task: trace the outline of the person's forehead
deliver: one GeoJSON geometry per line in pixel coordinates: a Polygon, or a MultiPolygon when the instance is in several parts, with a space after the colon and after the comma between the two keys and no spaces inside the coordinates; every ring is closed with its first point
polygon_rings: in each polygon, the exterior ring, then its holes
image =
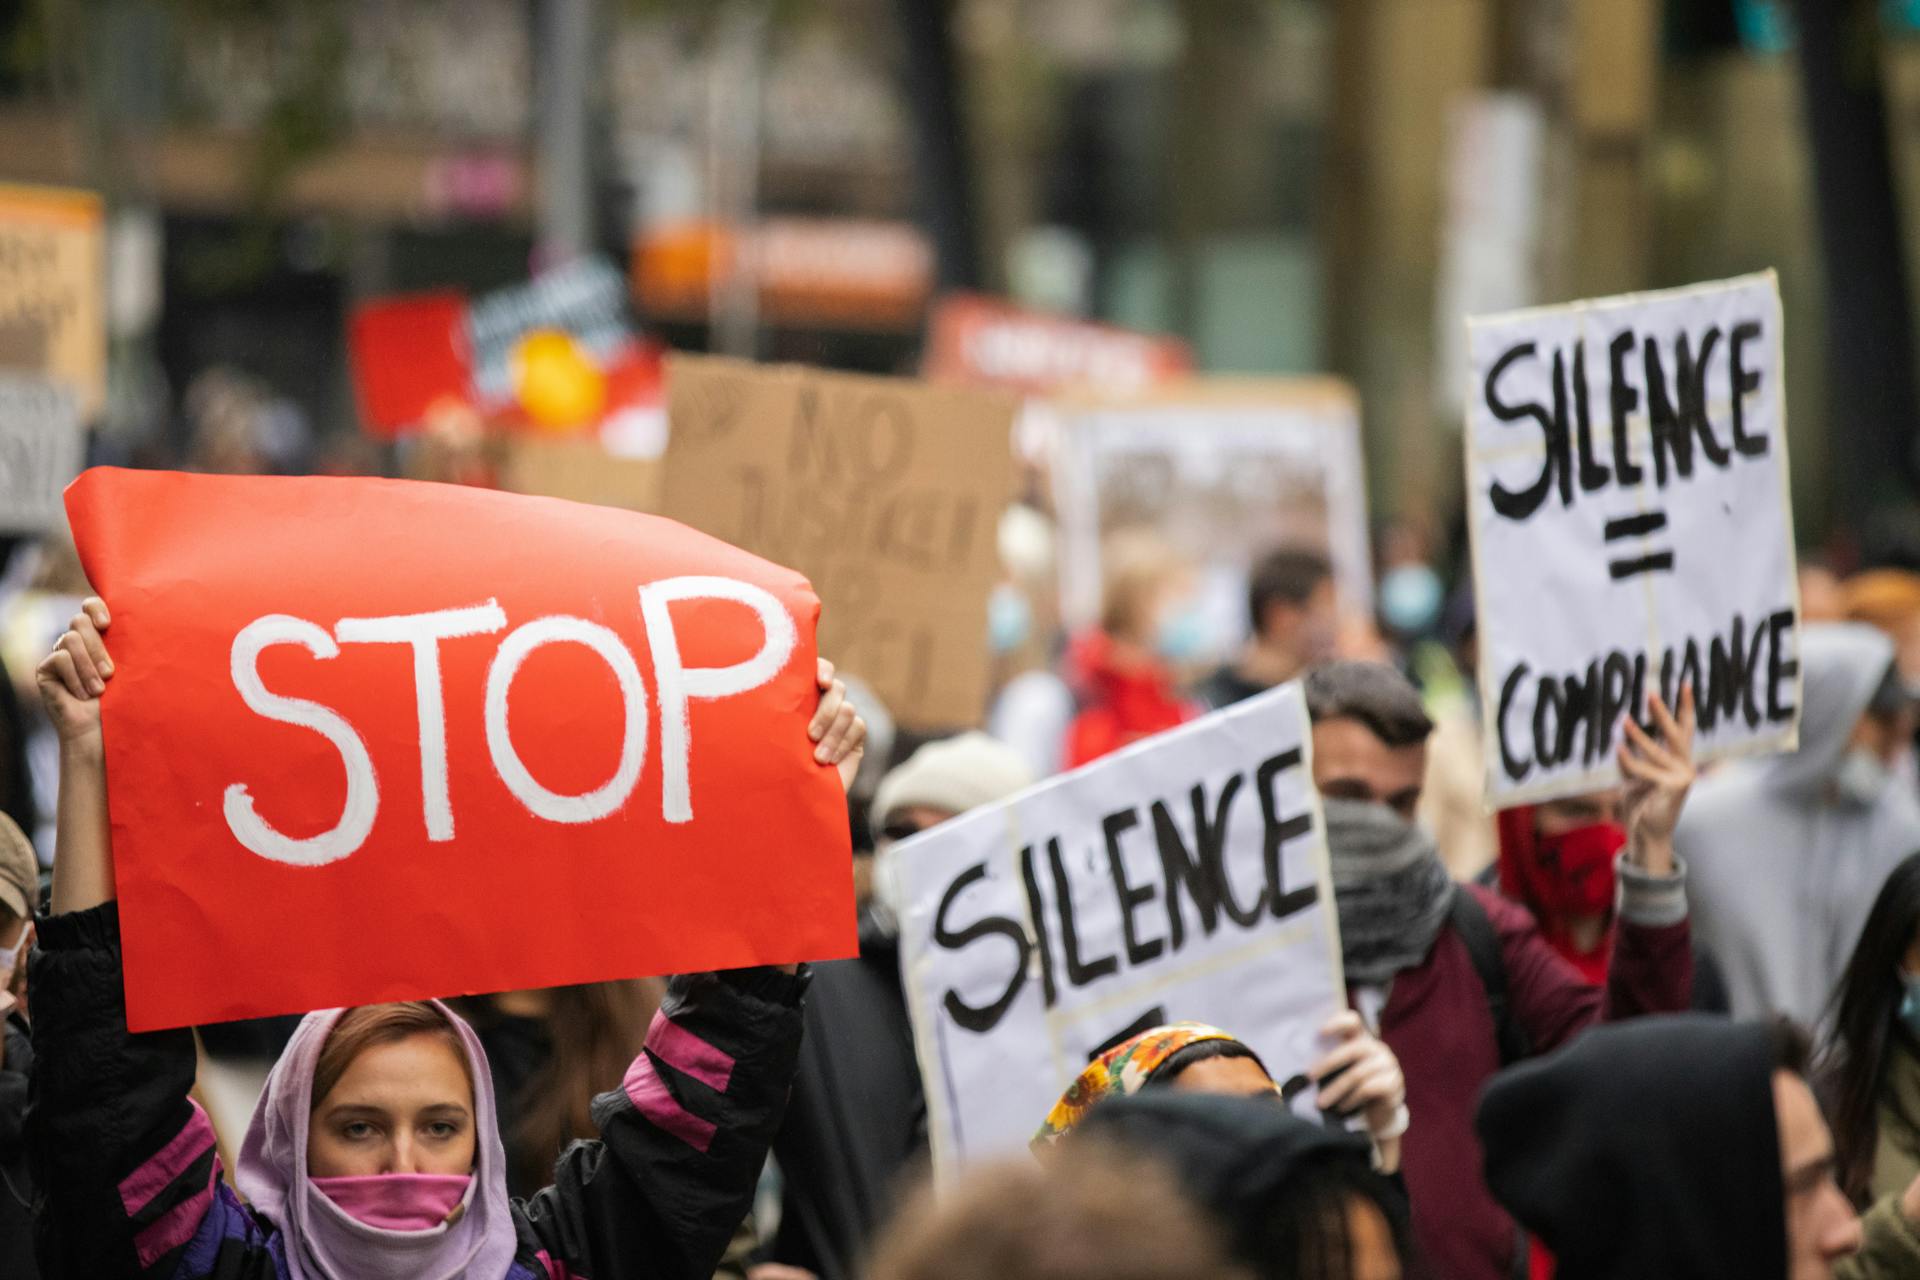
{"type": "Polygon", "coordinates": [[[369,1046],[353,1057],[325,1102],[334,1106],[347,1102],[369,1102],[392,1105],[424,1105],[448,1101],[468,1101],[471,1092],[459,1051],[442,1034],[422,1032],[369,1046]]]}
{"type": "Polygon", "coordinates": [[[1425,745],[1420,743],[1399,747],[1390,747],[1359,719],[1341,716],[1315,721],[1312,731],[1316,767],[1419,767],[1425,745]]]}
{"type": "Polygon", "coordinates": [[[1273,1092],[1273,1081],[1253,1058],[1239,1056],[1223,1056],[1191,1062],[1172,1079],[1172,1087],[1178,1091],[1238,1096],[1263,1094],[1273,1092]]]}
{"type": "Polygon", "coordinates": [[[1780,1070],[1773,1076],[1773,1090],[1783,1169],[1788,1176],[1831,1158],[1833,1151],[1831,1136],[1810,1087],[1799,1076],[1780,1070]]]}
{"type": "Polygon", "coordinates": [[[1621,795],[1616,787],[1597,791],[1562,797],[1542,802],[1539,807],[1544,810],[1565,812],[1586,813],[1615,807],[1621,795]]]}
{"type": "Polygon", "coordinates": [[[921,830],[925,830],[949,820],[957,815],[951,810],[929,805],[906,805],[892,815],[888,825],[909,825],[921,830]]]}

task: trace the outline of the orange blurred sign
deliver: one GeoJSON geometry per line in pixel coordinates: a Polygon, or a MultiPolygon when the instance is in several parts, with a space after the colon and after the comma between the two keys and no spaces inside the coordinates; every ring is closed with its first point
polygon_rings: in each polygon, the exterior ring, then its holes
{"type": "Polygon", "coordinates": [[[104,406],[106,365],[102,201],[95,193],[70,189],[0,184],[0,368],[42,375],[68,385],[75,394],[82,422],[95,418],[104,406]]]}
{"type": "Polygon", "coordinates": [[[1141,334],[1080,319],[1026,310],[999,299],[958,292],[941,298],[930,319],[923,373],[929,380],[1002,387],[1030,394],[1045,394],[1075,387],[1094,388],[1106,394],[1132,393],[1186,374],[1194,368],[1191,349],[1180,340],[1141,334]]]}
{"type": "Polygon", "coordinates": [[[648,316],[675,319],[705,318],[715,289],[737,271],[752,273],[763,318],[772,323],[828,325],[876,329],[909,329],[918,325],[931,290],[933,254],[922,232],[908,224],[875,220],[771,218],[744,234],[706,219],[663,223],[638,235],[633,256],[632,285],[634,296],[648,316]]]}

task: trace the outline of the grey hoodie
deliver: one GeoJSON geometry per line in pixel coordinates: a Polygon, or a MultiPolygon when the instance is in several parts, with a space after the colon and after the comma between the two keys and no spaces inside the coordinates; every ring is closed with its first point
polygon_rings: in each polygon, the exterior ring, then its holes
{"type": "Polygon", "coordinates": [[[1892,645],[1880,632],[1858,624],[1816,624],[1804,628],[1799,649],[1803,678],[1800,750],[1789,755],[1728,763],[1697,784],[1677,832],[1676,848],[1688,867],[1695,939],[1722,964],[1735,1016],[1744,1018],[1782,1011],[1810,1026],[1822,1015],[1881,884],[1896,863],[1920,848],[1920,800],[1899,772],[1871,806],[1834,797],[1831,784],[1846,751],[1848,739],[1892,661],[1892,645]]]}

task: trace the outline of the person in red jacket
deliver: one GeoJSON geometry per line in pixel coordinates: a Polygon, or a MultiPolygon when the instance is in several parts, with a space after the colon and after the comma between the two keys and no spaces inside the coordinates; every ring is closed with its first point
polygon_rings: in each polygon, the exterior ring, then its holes
{"type": "Polygon", "coordinates": [[[1109,538],[1103,547],[1103,587],[1100,626],[1077,635],[1067,653],[1067,677],[1082,708],[1068,727],[1064,764],[1071,769],[1191,719],[1199,709],[1177,694],[1177,666],[1202,656],[1206,639],[1205,620],[1195,597],[1190,572],[1164,540],[1149,530],[1125,530],[1109,538]]]}
{"type": "Polygon", "coordinates": [[[1392,666],[1340,661],[1310,672],[1304,689],[1313,727],[1313,777],[1324,801],[1329,852],[1350,998],[1403,1064],[1412,1124],[1403,1142],[1402,1170],[1412,1200],[1414,1236],[1433,1273],[1454,1280],[1504,1280],[1525,1265],[1521,1232],[1488,1192],[1472,1116],[1481,1088],[1506,1062],[1558,1048],[1592,1025],[1644,1013],[1686,1010],[1691,994],[1692,960],[1684,875],[1672,852],[1672,833],[1692,781],[1693,705],[1688,692],[1675,716],[1656,701],[1651,707],[1658,740],[1629,722],[1620,759],[1627,845],[1616,871],[1621,886],[1613,954],[1604,987],[1588,981],[1550,945],[1526,910],[1483,888],[1452,883],[1430,838],[1412,822],[1426,770],[1426,741],[1432,727],[1411,684],[1392,666]]]}

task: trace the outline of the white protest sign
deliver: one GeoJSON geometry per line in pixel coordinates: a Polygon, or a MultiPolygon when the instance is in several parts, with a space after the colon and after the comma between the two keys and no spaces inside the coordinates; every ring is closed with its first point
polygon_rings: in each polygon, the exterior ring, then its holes
{"type": "Polygon", "coordinates": [[[62,490],[81,470],[85,446],[73,390],[47,378],[24,374],[0,373],[0,532],[36,534],[65,525],[62,490]]]}
{"type": "Polygon", "coordinates": [[[1153,527],[1196,568],[1210,637],[1204,659],[1226,659],[1248,633],[1247,578],[1255,562],[1278,546],[1308,546],[1329,555],[1343,609],[1370,616],[1373,598],[1358,399],[1346,384],[1327,378],[1223,379],[1180,382],[1122,401],[1057,401],[1048,413],[1059,418],[1053,474],[1061,532],[1061,589],[1068,623],[1087,626],[1099,616],[1101,540],[1108,533],[1131,526],[1153,527]]]}
{"type": "Polygon", "coordinates": [[[1470,384],[1466,452],[1490,805],[1495,808],[1613,785],[1619,777],[1614,750],[1623,714],[1642,718],[1654,692],[1673,704],[1684,684],[1695,690],[1699,717],[1697,760],[1795,747],[1799,701],[1796,568],[1789,498],[1781,307],[1774,275],[1768,272],[1720,283],[1469,320],[1470,384]]]}
{"type": "Polygon", "coordinates": [[[940,1168],[1023,1149],[1061,1093],[1097,1051],[1127,1031],[1170,1021],[1199,1020],[1222,1026],[1254,1049],[1279,1082],[1298,1074],[1320,1053],[1319,1028],[1345,1005],[1341,956],[1318,799],[1312,787],[1309,727],[1300,688],[1289,684],[946,823],[887,852],[900,888],[902,969],[925,1087],[934,1157],[940,1168]]]}

